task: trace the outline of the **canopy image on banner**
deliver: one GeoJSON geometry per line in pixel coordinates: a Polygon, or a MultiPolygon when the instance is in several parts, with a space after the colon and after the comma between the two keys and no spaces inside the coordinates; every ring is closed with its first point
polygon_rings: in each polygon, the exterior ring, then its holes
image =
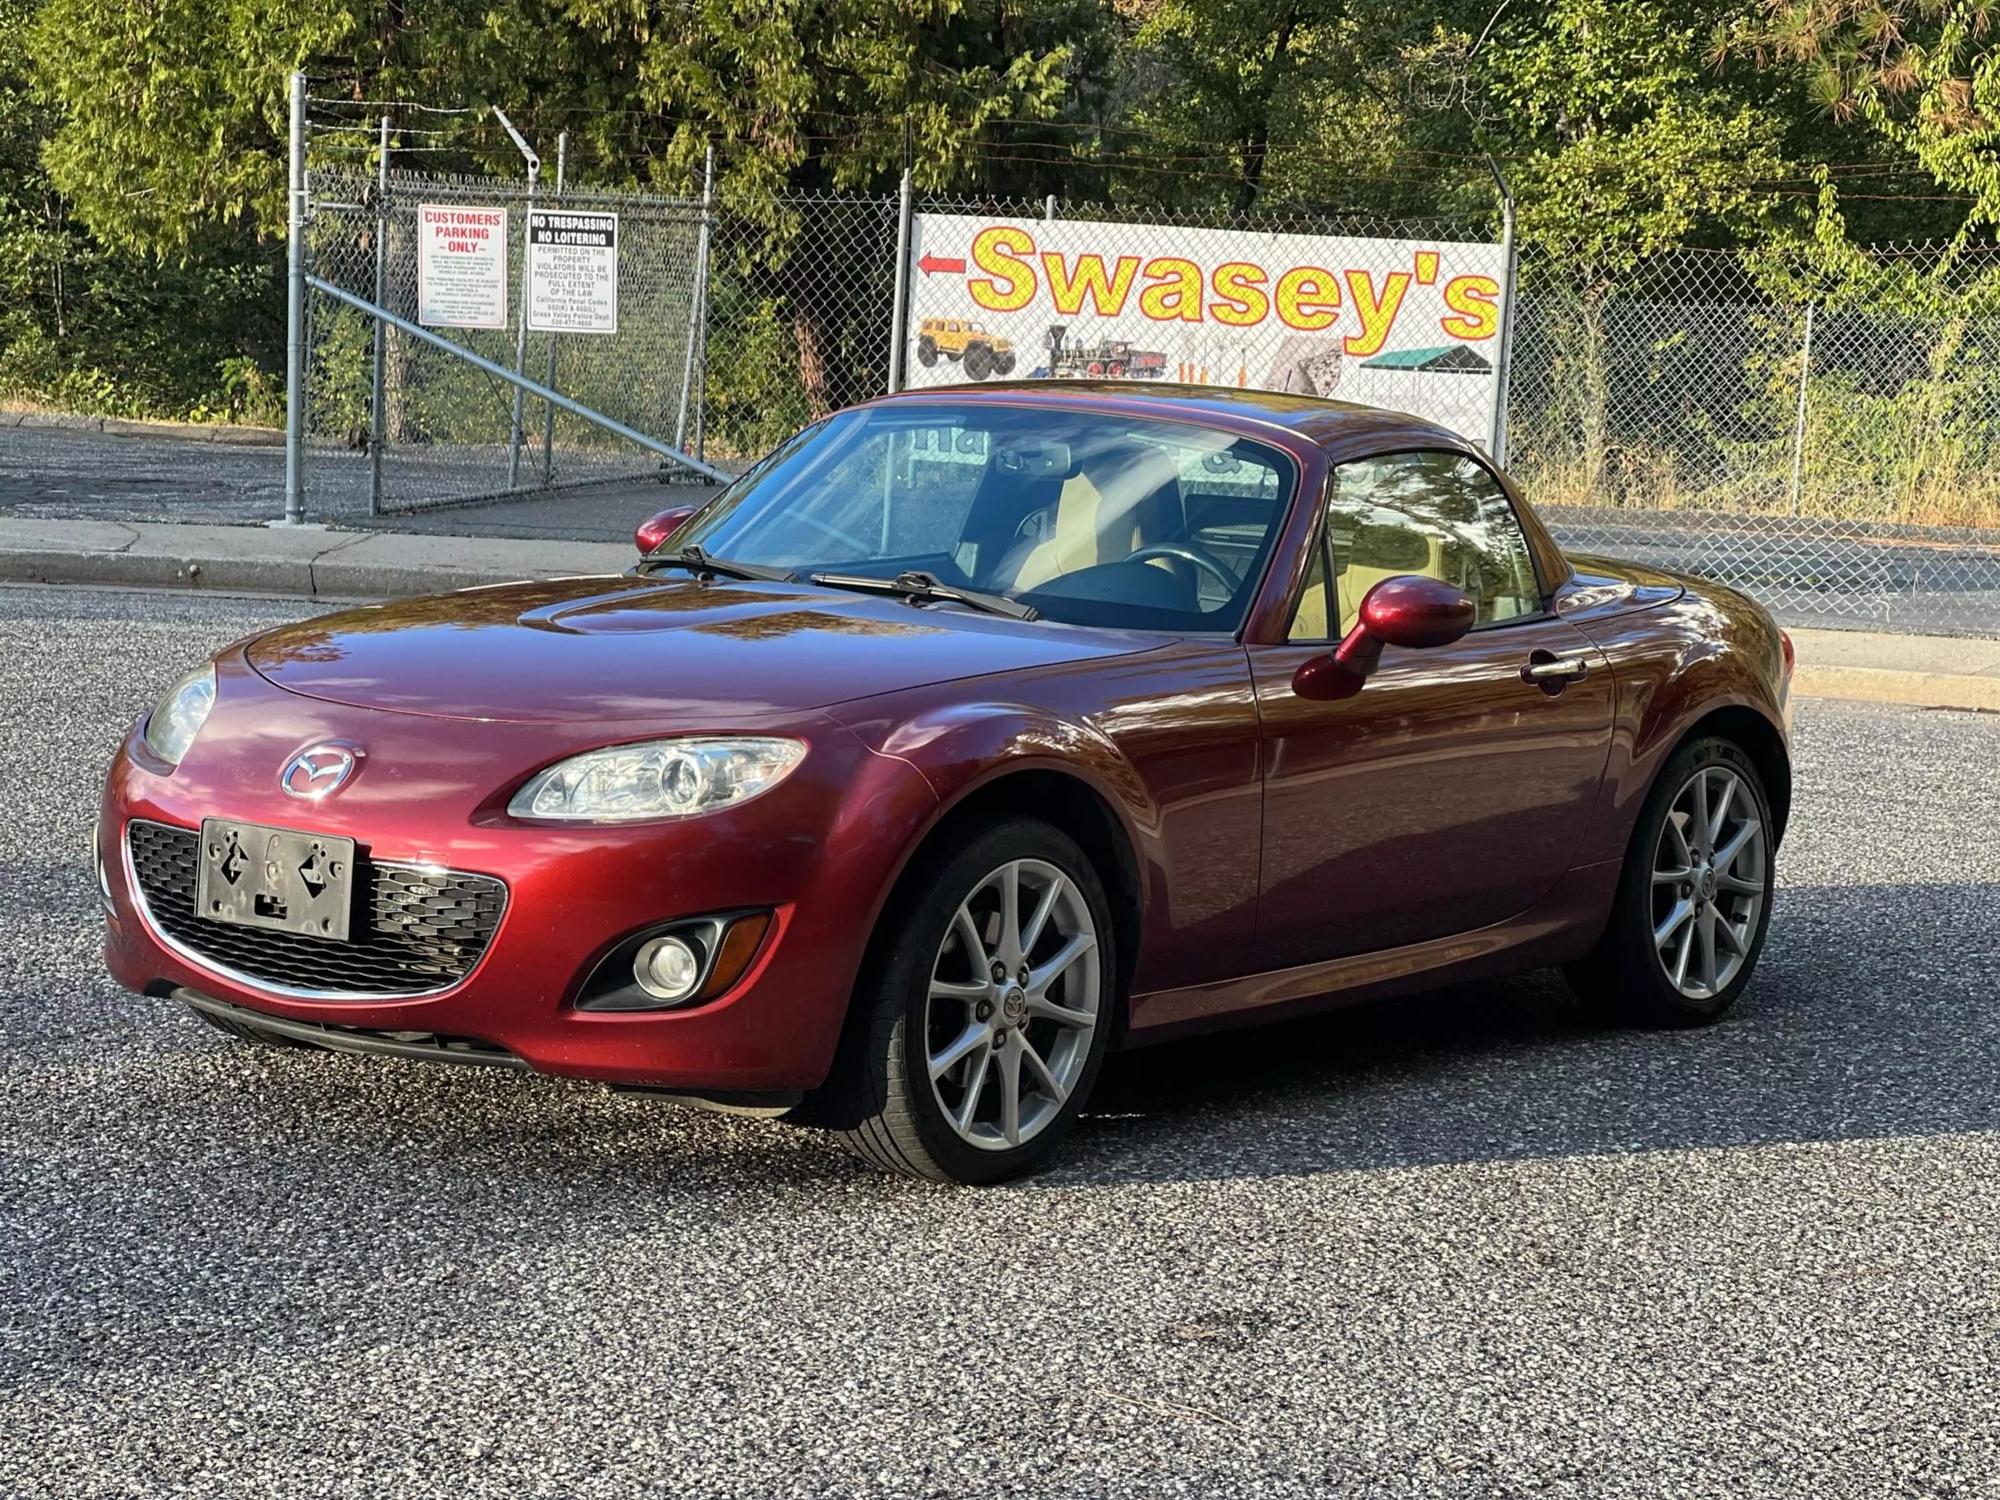
{"type": "Polygon", "coordinates": [[[1481,242],[1407,240],[925,214],[912,219],[906,384],[912,388],[999,379],[1066,378],[1172,381],[1306,393],[1417,414],[1481,443],[1489,439],[1496,396],[1505,258],[1501,245],[1481,242]]]}
{"type": "Polygon", "coordinates": [[[618,326],[618,217],[616,213],[533,210],[528,214],[528,308],[530,329],[543,332],[616,334],[618,326]]]}
{"type": "Polygon", "coordinates": [[[432,327],[499,329],[507,327],[507,214],[503,208],[421,204],[418,219],[419,323],[432,327]]]}

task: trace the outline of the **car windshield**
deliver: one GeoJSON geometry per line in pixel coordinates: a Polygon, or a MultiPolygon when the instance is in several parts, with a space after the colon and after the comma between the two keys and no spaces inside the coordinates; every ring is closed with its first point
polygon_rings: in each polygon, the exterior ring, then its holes
{"type": "Polygon", "coordinates": [[[1148,421],[1090,411],[938,402],[895,404],[840,413],[795,436],[731,486],[672,538],[671,552],[696,547],[716,559],[788,569],[802,578],[818,573],[888,579],[919,571],[948,586],[1018,600],[1044,618],[1075,624],[1176,631],[1233,632],[1241,621],[1296,483],[1295,467],[1282,452],[1234,434],[1179,422],[1148,421]]]}

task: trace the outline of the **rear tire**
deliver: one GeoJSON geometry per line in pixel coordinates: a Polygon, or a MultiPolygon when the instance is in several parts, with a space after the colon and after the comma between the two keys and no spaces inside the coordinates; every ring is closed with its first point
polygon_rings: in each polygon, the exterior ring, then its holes
{"type": "Polygon", "coordinates": [[[922,335],[917,346],[917,357],[921,365],[928,368],[936,365],[939,351],[934,339],[928,335],[922,335]]]}
{"type": "Polygon", "coordinates": [[[1041,1167],[1067,1135],[1095,1082],[1117,1013],[1116,958],[1109,904],[1098,874],[1080,848],[1060,830],[1036,820],[1011,817],[926,856],[901,887],[903,910],[888,913],[871,949],[833,1074],[800,1112],[805,1120],[829,1127],[861,1159],[892,1173],[965,1184],[996,1183],[1041,1167]]]}
{"type": "Polygon", "coordinates": [[[1588,1006],[1620,1021],[1663,1027],[1688,1027],[1714,1023],[1734,1005],[1753,976],[1769,926],[1773,892],[1775,827],[1763,781],[1751,757],[1731,740],[1707,736],[1680,749],[1663,769],[1636,822],[1605,933],[1588,956],[1564,970],[1571,986],[1588,1006]]]}
{"type": "Polygon", "coordinates": [[[214,1029],[238,1040],[259,1046],[287,1050],[320,1051],[309,1043],[262,1028],[251,1023],[213,1014],[198,1007],[190,1006],[190,1011],[214,1029]]]}

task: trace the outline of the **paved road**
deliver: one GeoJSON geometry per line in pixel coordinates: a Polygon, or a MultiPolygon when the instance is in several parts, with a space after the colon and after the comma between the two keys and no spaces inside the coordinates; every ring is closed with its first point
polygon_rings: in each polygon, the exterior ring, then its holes
{"type": "Polygon", "coordinates": [[[1798,809],[1765,967],[1737,1016],[1711,1032],[1667,1036],[1587,1028],[1546,976],[1117,1060],[1059,1170],[1003,1191],[934,1190],[873,1176],[809,1136],[545,1080],[247,1049],[103,980],[84,841],[100,761],[148,696],[209,647],[289,611],[269,601],[0,589],[0,912],[0,1495],[627,1496],[1562,1496],[1979,1496],[2000,1488],[2000,918],[2000,718],[1804,705],[1798,809]]]}

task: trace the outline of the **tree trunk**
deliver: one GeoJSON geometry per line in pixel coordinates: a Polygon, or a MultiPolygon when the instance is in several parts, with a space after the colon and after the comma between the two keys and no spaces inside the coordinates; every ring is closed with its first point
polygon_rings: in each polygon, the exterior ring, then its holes
{"type": "Polygon", "coordinates": [[[822,317],[815,308],[794,307],[793,328],[798,355],[801,382],[811,419],[817,420],[829,414],[838,403],[832,394],[827,352],[827,334],[822,317]]]}

